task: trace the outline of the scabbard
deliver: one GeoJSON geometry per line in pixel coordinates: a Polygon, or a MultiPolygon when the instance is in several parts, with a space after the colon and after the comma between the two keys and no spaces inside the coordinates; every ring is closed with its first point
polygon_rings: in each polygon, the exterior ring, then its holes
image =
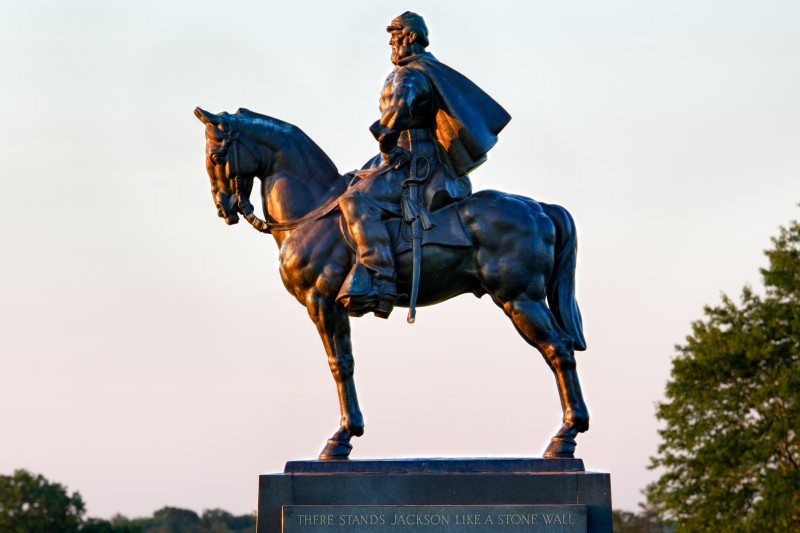
{"type": "MultiPolygon", "coordinates": [[[[411,223],[412,245],[412,283],[407,322],[412,325],[415,321],[416,305],[419,289],[419,282],[421,271],[421,242],[422,238],[421,231],[421,222],[417,216],[411,223]]],[[[415,189],[419,186],[415,184],[409,187],[415,189]]],[[[408,192],[413,195],[412,191],[408,192]]]]}
{"type": "MultiPolygon", "coordinates": [[[[419,284],[421,269],[421,246],[422,234],[420,218],[415,207],[412,211],[411,217],[412,249],[412,280],[411,293],[409,301],[409,310],[407,318],[407,322],[412,325],[415,321],[416,305],[419,289],[419,284]]],[[[407,181],[407,191],[409,202],[412,206],[416,206],[420,200],[419,193],[420,183],[416,180],[417,160],[417,156],[416,137],[413,130],[409,131],[411,146],[411,160],[409,166],[409,177],[407,181]]]]}

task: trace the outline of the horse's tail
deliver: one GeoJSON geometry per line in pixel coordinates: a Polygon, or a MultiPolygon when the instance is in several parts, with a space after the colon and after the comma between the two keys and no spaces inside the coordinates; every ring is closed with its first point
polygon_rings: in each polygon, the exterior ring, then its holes
{"type": "Polygon", "coordinates": [[[582,317],[575,296],[575,275],[577,256],[577,234],[575,224],[573,219],[567,210],[560,206],[540,203],[544,211],[554,223],[556,231],[555,258],[553,272],[547,288],[547,298],[549,307],[560,327],[572,338],[574,351],[582,351],[586,349],[586,342],[583,334],[582,317]]]}

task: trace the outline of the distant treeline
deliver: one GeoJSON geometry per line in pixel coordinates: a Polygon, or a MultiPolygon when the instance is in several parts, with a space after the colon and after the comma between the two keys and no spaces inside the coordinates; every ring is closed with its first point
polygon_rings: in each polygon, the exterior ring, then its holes
{"type": "Polygon", "coordinates": [[[85,505],[79,492],[69,493],[63,485],[49,481],[41,475],[33,474],[25,470],[18,470],[12,475],[0,475],[0,531],[6,533],[235,533],[256,531],[256,513],[237,516],[220,509],[205,510],[201,516],[190,510],[172,507],[165,507],[155,512],[152,517],[130,519],[118,514],[109,520],[91,518],[85,519],[85,505]]]}
{"type": "Polygon", "coordinates": [[[114,516],[111,520],[89,519],[82,524],[78,531],[85,533],[229,533],[254,532],[256,527],[256,514],[236,516],[221,509],[206,510],[200,515],[190,510],[172,507],[165,507],[153,513],[153,517],[129,519],[121,515],[114,516]]]}

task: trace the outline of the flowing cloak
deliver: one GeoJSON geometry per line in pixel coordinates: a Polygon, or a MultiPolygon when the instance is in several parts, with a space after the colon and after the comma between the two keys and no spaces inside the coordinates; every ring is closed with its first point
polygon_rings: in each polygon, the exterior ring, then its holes
{"type": "Polygon", "coordinates": [[[418,70],[427,76],[437,94],[438,102],[438,110],[435,119],[435,135],[444,152],[456,176],[464,176],[486,161],[487,153],[497,142],[497,136],[512,118],[499,104],[469,79],[455,70],[441,63],[431,54],[426,52],[400,61],[398,65],[418,70]]]}

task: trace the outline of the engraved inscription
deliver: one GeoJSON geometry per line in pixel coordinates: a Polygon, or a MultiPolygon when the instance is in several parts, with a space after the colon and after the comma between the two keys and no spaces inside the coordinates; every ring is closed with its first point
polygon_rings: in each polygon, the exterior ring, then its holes
{"type": "Polygon", "coordinates": [[[535,532],[560,533],[587,532],[586,506],[582,505],[535,505],[431,506],[376,505],[372,506],[283,506],[283,533],[311,532],[315,533],[344,532],[362,533],[399,532],[423,529],[442,533],[467,531],[471,533],[535,532]]]}
{"type": "Polygon", "coordinates": [[[411,513],[409,514],[394,514],[390,525],[394,526],[411,525],[421,525],[426,526],[435,525],[446,525],[450,524],[450,516],[441,514],[417,514],[411,513]]]}

